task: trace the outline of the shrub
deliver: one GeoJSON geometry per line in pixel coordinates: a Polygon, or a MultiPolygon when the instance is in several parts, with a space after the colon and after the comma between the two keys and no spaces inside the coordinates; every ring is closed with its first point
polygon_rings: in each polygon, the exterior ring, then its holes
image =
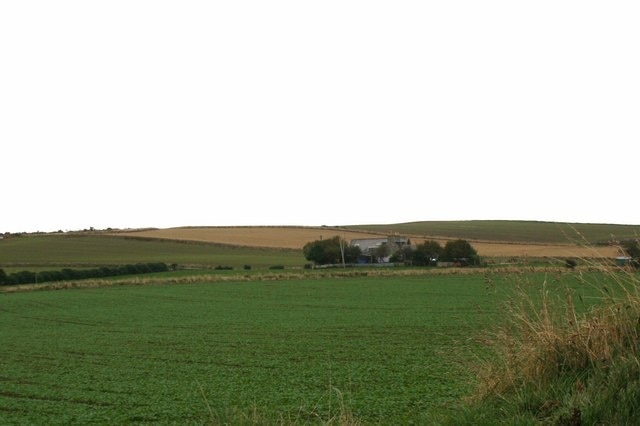
{"type": "Polygon", "coordinates": [[[166,263],[160,262],[156,262],[152,263],[148,263],[148,265],[149,269],[153,272],[166,272],[170,269],[169,268],[166,263]]]}
{"type": "MultiPolygon", "coordinates": [[[[501,423],[497,417],[531,419],[522,423],[540,422],[554,424],[639,424],[638,400],[640,393],[640,279],[636,273],[616,271],[598,275],[598,281],[592,284],[603,290],[603,303],[582,314],[575,308],[571,290],[566,288],[563,296],[554,297],[544,280],[538,301],[523,289],[507,311],[508,324],[497,329],[490,342],[495,353],[480,368],[480,385],[475,396],[475,410],[468,411],[485,417],[494,416],[495,423],[501,423]]],[[[606,266],[597,265],[602,271],[606,266]]]]}
{"type": "Polygon", "coordinates": [[[269,267],[270,270],[281,270],[285,269],[284,265],[274,265],[269,267]]]}
{"type": "Polygon", "coordinates": [[[92,269],[77,269],[65,268],[61,270],[44,271],[36,273],[28,271],[23,271],[7,276],[1,268],[0,270],[0,285],[5,284],[30,284],[38,282],[43,282],[66,281],[91,278],[97,278],[130,274],[140,274],[154,272],[161,272],[168,271],[168,266],[160,261],[153,263],[141,263],[110,267],[106,266],[92,269]]]}
{"type": "Polygon", "coordinates": [[[14,273],[9,275],[9,279],[10,283],[15,284],[30,284],[36,282],[36,273],[29,271],[19,271],[21,272],[14,273]]]}
{"type": "Polygon", "coordinates": [[[479,259],[476,251],[467,240],[459,239],[452,241],[448,241],[442,251],[440,259],[447,262],[460,262],[465,259],[467,263],[477,264],[479,259]]]}
{"type": "Polygon", "coordinates": [[[231,266],[227,266],[219,265],[215,267],[214,270],[233,270],[233,267],[231,266]]]}
{"type": "Polygon", "coordinates": [[[243,267],[244,270],[250,270],[252,269],[251,265],[249,265],[245,264],[243,267]]]}
{"type": "Polygon", "coordinates": [[[426,266],[430,265],[436,261],[440,256],[443,251],[442,247],[436,240],[430,240],[418,245],[417,245],[413,254],[412,259],[414,265],[421,266],[426,266]]]}
{"type": "Polygon", "coordinates": [[[346,263],[356,262],[361,253],[360,247],[352,246],[338,236],[330,238],[312,241],[304,245],[303,249],[303,253],[306,259],[317,264],[333,264],[342,263],[342,255],[344,252],[344,259],[346,263]]]}

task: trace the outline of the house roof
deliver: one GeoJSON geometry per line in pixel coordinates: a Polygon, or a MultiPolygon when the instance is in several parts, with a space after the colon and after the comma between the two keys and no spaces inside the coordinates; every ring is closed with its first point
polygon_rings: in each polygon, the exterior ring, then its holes
{"type": "Polygon", "coordinates": [[[351,245],[359,247],[364,252],[371,249],[375,248],[388,243],[388,238],[371,238],[369,239],[357,239],[351,240],[351,245]]]}
{"type": "Polygon", "coordinates": [[[377,248],[384,244],[391,244],[395,245],[394,249],[395,248],[409,243],[409,239],[405,237],[393,236],[389,237],[379,238],[375,238],[355,239],[351,240],[351,246],[358,246],[364,252],[377,248]]]}

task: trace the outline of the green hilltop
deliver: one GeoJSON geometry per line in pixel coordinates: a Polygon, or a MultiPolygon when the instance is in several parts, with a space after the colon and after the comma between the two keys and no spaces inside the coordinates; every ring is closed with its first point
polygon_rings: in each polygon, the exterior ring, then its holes
{"type": "Polygon", "coordinates": [[[353,225],[343,227],[350,230],[390,233],[394,232],[411,235],[437,236],[447,238],[459,238],[477,240],[531,243],[567,243],[572,242],[594,244],[602,244],[614,240],[620,241],[625,239],[636,238],[640,235],[640,225],[596,224],[563,223],[555,222],[491,220],[472,220],[468,221],[425,221],[380,225],[353,225]]]}
{"type": "Polygon", "coordinates": [[[60,266],[89,267],[130,263],[163,262],[168,264],[195,265],[211,267],[220,266],[230,266],[240,269],[246,264],[256,268],[266,268],[273,265],[296,266],[302,265],[305,261],[301,251],[278,249],[270,249],[230,246],[208,243],[183,242],[167,240],[140,239],[96,234],[87,235],[59,234],[31,234],[0,240],[0,267],[7,270],[32,269],[55,269],[60,266]]]}

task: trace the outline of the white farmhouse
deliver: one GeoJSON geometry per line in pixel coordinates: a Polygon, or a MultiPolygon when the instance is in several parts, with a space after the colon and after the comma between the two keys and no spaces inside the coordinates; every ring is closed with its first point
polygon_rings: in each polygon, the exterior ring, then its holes
{"type": "Polygon", "coordinates": [[[373,263],[374,260],[384,263],[388,263],[393,254],[405,246],[410,246],[411,243],[409,238],[401,236],[388,236],[390,237],[357,239],[351,240],[350,245],[355,247],[359,247],[362,253],[363,261],[367,261],[373,263]],[[383,246],[388,246],[387,254],[382,257],[378,257],[378,249],[383,246]]]}

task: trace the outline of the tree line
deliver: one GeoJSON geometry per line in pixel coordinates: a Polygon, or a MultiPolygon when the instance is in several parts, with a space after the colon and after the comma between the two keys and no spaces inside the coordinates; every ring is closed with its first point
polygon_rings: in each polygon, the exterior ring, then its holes
{"type": "Polygon", "coordinates": [[[476,251],[468,241],[461,239],[449,241],[443,246],[436,240],[428,240],[415,246],[406,245],[393,252],[391,247],[387,244],[382,244],[370,253],[363,253],[360,247],[352,246],[345,240],[336,236],[329,239],[316,240],[308,243],[303,247],[303,253],[306,259],[318,265],[336,264],[345,263],[350,264],[357,263],[367,257],[374,261],[391,255],[390,261],[396,263],[404,263],[408,265],[422,266],[435,265],[438,261],[459,263],[465,265],[472,265],[479,264],[479,257],[476,251]]]}
{"type": "Polygon", "coordinates": [[[67,268],[60,270],[42,271],[38,272],[28,271],[23,271],[7,274],[0,268],[0,285],[8,285],[31,284],[42,282],[64,281],[95,278],[101,278],[114,276],[142,274],[156,272],[164,272],[170,269],[165,263],[159,262],[153,262],[151,263],[142,263],[113,266],[106,266],[90,269],[75,269],[67,268]]]}

